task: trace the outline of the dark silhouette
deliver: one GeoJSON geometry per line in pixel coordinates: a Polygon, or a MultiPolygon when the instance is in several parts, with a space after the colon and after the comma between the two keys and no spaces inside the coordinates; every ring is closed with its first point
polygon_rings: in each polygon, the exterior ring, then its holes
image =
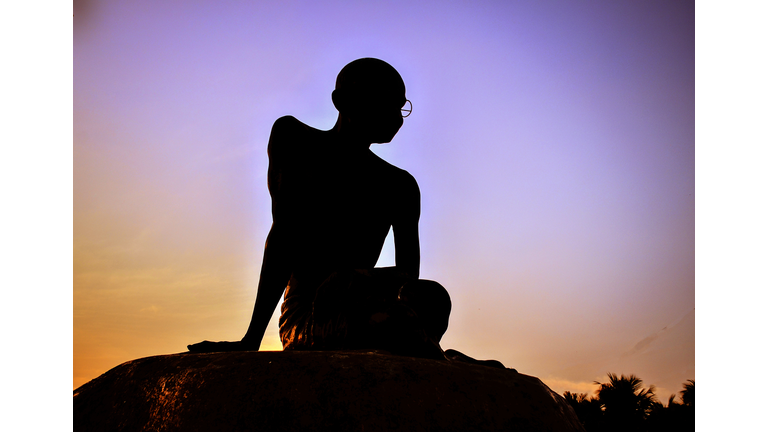
{"type": "Polygon", "coordinates": [[[565,390],[563,395],[565,399],[573,408],[582,425],[586,431],[603,431],[603,407],[598,398],[589,398],[586,393],[581,393],[575,394],[565,390]]]}
{"type": "Polygon", "coordinates": [[[670,395],[666,408],[660,403],[656,403],[652,408],[647,420],[647,430],[657,432],[683,432],[695,430],[695,411],[693,398],[694,392],[694,380],[689,380],[683,384],[684,389],[680,393],[682,404],[675,401],[676,395],[670,395]]]}
{"type": "Polygon", "coordinates": [[[695,427],[695,410],[693,401],[694,381],[689,379],[684,385],[684,390],[680,392],[682,404],[675,402],[676,395],[671,395],[666,406],[656,400],[654,393],[655,389],[653,385],[647,389],[641,388],[642,380],[635,376],[619,376],[609,373],[609,383],[595,383],[600,386],[595,397],[589,397],[584,393],[576,394],[566,391],[563,396],[572,407],[587,432],[604,432],[620,430],[625,431],[672,432],[693,431],[695,427]]]}
{"type": "Polygon", "coordinates": [[[501,369],[476,366],[465,367],[446,361],[390,355],[369,350],[338,352],[288,350],[275,352],[245,351],[196,355],[187,353],[155,356],[125,362],[73,391],[72,419],[75,431],[153,431],[164,430],[210,432],[247,431],[448,431],[585,432],[576,416],[563,398],[555,394],[538,378],[501,369]]]}
{"type": "MultiPolygon", "coordinates": [[[[326,132],[314,129],[289,116],[278,119],[273,126],[268,145],[269,164],[268,185],[272,201],[273,225],[267,238],[255,306],[249,328],[240,342],[201,342],[187,347],[194,352],[257,350],[278,300],[285,293],[280,320],[280,337],[285,350],[380,349],[397,354],[440,359],[447,358],[438,344],[448,325],[451,302],[447,292],[439,283],[419,279],[420,254],[418,230],[420,211],[420,192],[416,181],[409,173],[382,160],[370,150],[371,143],[390,143],[410,113],[411,105],[405,96],[405,85],[398,72],[385,61],[365,57],[347,64],[338,75],[332,100],[339,113],[335,126],[326,132]],[[391,226],[395,235],[396,267],[374,268],[391,226]]],[[[450,360],[475,361],[451,349],[450,360]]]]}
{"type": "Polygon", "coordinates": [[[683,385],[684,389],[680,392],[683,405],[692,407],[693,408],[695,404],[695,397],[694,399],[695,391],[695,380],[687,380],[683,385]]]}
{"type": "Polygon", "coordinates": [[[642,389],[642,380],[634,375],[625,376],[608,373],[609,383],[594,382],[600,386],[597,392],[598,397],[605,410],[605,421],[608,427],[613,430],[636,431],[643,431],[643,423],[656,400],[655,395],[655,387],[651,385],[648,389],[642,389]]]}

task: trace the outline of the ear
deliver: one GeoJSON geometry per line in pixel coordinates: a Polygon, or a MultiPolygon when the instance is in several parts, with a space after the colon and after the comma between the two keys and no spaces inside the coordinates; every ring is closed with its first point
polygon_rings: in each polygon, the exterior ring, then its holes
{"type": "Polygon", "coordinates": [[[332,101],[334,105],[339,112],[342,112],[345,107],[345,101],[342,93],[338,90],[334,90],[332,93],[332,101]]]}

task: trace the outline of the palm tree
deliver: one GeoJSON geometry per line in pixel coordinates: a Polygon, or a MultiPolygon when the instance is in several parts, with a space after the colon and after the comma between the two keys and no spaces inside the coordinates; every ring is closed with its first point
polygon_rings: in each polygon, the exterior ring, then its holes
{"type": "Polygon", "coordinates": [[[579,420],[587,432],[598,432],[602,430],[602,424],[603,414],[602,407],[599,400],[595,398],[591,398],[585,393],[579,393],[577,394],[565,391],[563,395],[566,400],[573,408],[579,420]]]}
{"type": "Polygon", "coordinates": [[[675,401],[676,395],[670,396],[666,407],[659,403],[653,408],[646,421],[646,426],[648,431],[659,432],[693,432],[695,429],[695,423],[693,403],[693,381],[689,380],[688,383],[683,384],[684,390],[680,392],[682,396],[683,402],[679,403],[675,401]]]}
{"type": "Polygon", "coordinates": [[[650,412],[658,403],[655,396],[655,388],[652,384],[646,389],[642,388],[642,380],[635,375],[623,376],[608,373],[609,383],[594,382],[601,387],[597,390],[597,397],[604,410],[605,423],[612,430],[635,431],[643,430],[645,420],[650,412]]]}
{"type": "Polygon", "coordinates": [[[685,383],[683,385],[684,389],[680,392],[683,404],[687,406],[694,407],[694,393],[695,381],[690,379],[685,383]]]}

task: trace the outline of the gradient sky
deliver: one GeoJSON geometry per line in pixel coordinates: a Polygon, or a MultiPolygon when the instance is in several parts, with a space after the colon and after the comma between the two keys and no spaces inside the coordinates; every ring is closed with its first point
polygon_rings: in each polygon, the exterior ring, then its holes
{"type": "MultiPolygon", "coordinates": [[[[656,386],[661,400],[682,389],[683,381],[694,378],[694,9],[693,1],[429,2],[116,2],[74,1],[74,388],[124,362],[140,357],[186,351],[186,344],[204,340],[238,340],[250,321],[264,242],[272,220],[266,181],[266,145],[273,120],[289,114],[320,130],[332,127],[337,115],[330,98],[337,72],[351,59],[376,56],[392,64],[403,76],[414,111],[391,144],[373,147],[380,156],[415,175],[422,190],[422,277],[442,282],[453,298],[453,313],[442,345],[479,358],[495,358],[525,374],[538,376],[555,391],[591,392],[607,372],[633,374],[656,386]]],[[[262,347],[280,350],[275,313],[262,347]]],[[[381,265],[394,264],[391,241],[382,252],[381,265]]]]}

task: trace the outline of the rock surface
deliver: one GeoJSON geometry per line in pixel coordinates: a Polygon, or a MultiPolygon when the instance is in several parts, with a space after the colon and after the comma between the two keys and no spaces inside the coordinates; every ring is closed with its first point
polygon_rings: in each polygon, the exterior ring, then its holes
{"type": "Polygon", "coordinates": [[[241,352],[198,354],[186,353],[143,358],[122,364],[74,391],[74,431],[391,431],[583,431],[571,407],[537,378],[502,369],[453,362],[393,356],[374,352],[241,352]]]}

